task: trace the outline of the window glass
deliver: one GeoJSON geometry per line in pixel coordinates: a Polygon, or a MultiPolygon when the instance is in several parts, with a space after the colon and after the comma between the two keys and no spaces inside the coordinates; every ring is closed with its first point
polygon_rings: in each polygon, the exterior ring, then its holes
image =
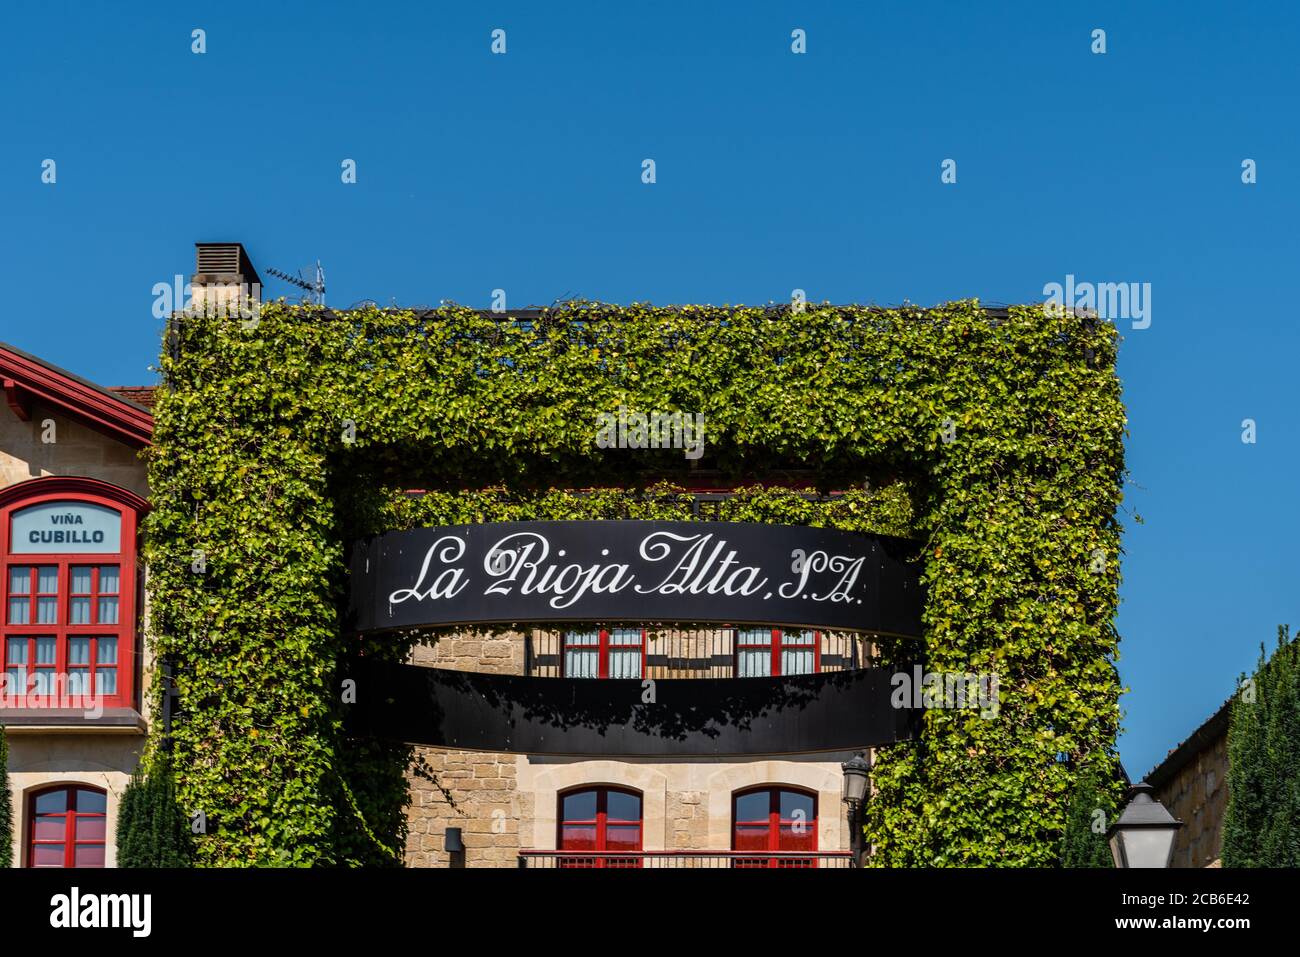
{"type": "Polygon", "coordinates": [[[59,589],[58,578],[58,566],[40,566],[38,574],[38,592],[41,594],[57,594],[59,589]]]}
{"type": "Polygon", "coordinates": [[[742,648],[737,653],[738,677],[752,677],[771,676],[771,654],[770,649],[764,648],[760,649],[742,648]]]}
{"type": "MultiPolygon", "coordinates": [[[[76,822],[76,838],[77,842],[92,841],[104,841],[106,833],[106,818],[102,816],[86,817],[78,815],[76,822]]],[[[85,792],[79,792],[79,796],[85,792]]]]}
{"type": "Polygon", "coordinates": [[[781,675],[790,675],[812,674],[815,670],[815,656],[813,648],[792,648],[783,646],[781,660],[781,675]]]}
{"type": "Polygon", "coordinates": [[[37,624],[58,624],[58,597],[41,597],[37,599],[37,624]]]}
{"type": "Polygon", "coordinates": [[[567,794],[563,796],[562,816],[565,821],[580,820],[594,820],[596,816],[597,802],[597,793],[594,789],[567,794]]]}
{"type": "Polygon", "coordinates": [[[767,790],[749,792],[736,797],[736,820],[741,821],[767,821],[770,811],[770,795],[767,790]]]}
{"type": "Polygon", "coordinates": [[[596,849],[596,841],[597,829],[595,823],[583,825],[564,824],[562,834],[562,849],[569,850],[589,851],[596,849]]]}
{"type": "Polygon", "coordinates": [[[12,566],[9,570],[8,591],[12,594],[25,594],[30,592],[30,585],[31,569],[26,566],[12,566]]]}
{"type": "MultiPolygon", "coordinates": [[[[8,604],[7,622],[11,625],[30,625],[30,598],[25,596],[20,597],[15,595],[11,589],[8,604]]],[[[30,581],[23,581],[24,590],[30,587],[30,581]]]]}
{"type": "Polygon", "coordinates": [[[76,809],[78,813],[106,813],[106,793],[82,788],[77,790],[76,809]]]}
{"type": "Polygon", "coordinates": [[[28,640],[23,637],[11,637],[6,640],[6,660],[11,665],[27,663],[28,640]]]}
{"type": "Polygon", "coordinates": [[[619,628],[610,630],[608,640],[609,646],[607,675],[611,678],[642,678],[642,633],[640,628],[619,628]]]}
{"type": "Polygon", "coordinates": [[[119,590],[118,575],[118,567],[113,565],[100,566],[99,594],[117,594],[119,590]]]}
{"type": "Polygon", "coordinates": [[[98,624],[107,625],[113,625],[118,623],[118,597],[100,597],[98,600],[98,624]]]}
{"type": "Polygon", "coordinates": [[[68,679],[66,685],[67,693],[72,696],[82,696],[90,693],[90,639],[86,637],[70,637],[68,643],[68,679]]]}
{"type": "Polygon", "coordinates": [[[640,825],[618,825],[607,822],[605,834],[605,850],[615,852],[633,852],[639,849],[640,837],[640,825]]]}
{"type": "Polygon", "coordinates": [[[73,566],[71,572],[71,593],[75,595],[89,595],[92,590],[92,570],[90,566],[73,566]]]}
{"type": "Polygon", "coordinates": [[[106,792],[85,786],[65,786],[35,794],[31,804],[32,821],[29,832],[28,861],[34,867],[103,867],[105,863],[106,821],[106,792]]]}
{"type": "Polygon", "coordinates": [[[733,861],[734,867],[801,868],[816,867],[816,859],[808,857],[768,857],[760,852],[809,853],[817,851],[816,801],[813,795],[774,786],[734,795],[733,850],[744,853],[733,861]]]}
{"type": "Polygon", "coordinates": [[[116,668],[98,668],[96,672],[96,687],[95,692],[100,695],[113,695],[117,694],[116,668]]]}
{"type": "Polygon", "coordinates": [[[62,841],[66,828],[66,820],[63,814],[57,815],[38,815],[33,822],[34,839],[38,841],[62,841]]]}
{"type": "Polygon", "coordinates": [[[21,637],[10,637],[5,640],[5,685],[2,692],[6,696],[20,696],[27,694],[27,668],[28,640],[21,637]]]}
{"type": "Polygon", "coordinates": [[[606,868],[636,868],[641,866],[641,857],[604,856],[633,854],[641,849],[641,795],[605,787],[597,787],[560,795],[559,850],[583,853],[559,858],[559,867],[606,868]]]}
{"type": "Polygon", "coordinates": [[[72,597],[70,603],[70,623],[74,625],[83,625],[90,624],[91,618],[91,597],[74,597],[77,596],[89,596],[92,591],[92,570],[90,566],[73,566],[71,570],[71,586],[70,590],[72,597]]]}
{"type": "Polygon", "coordinates": [[[599,631],[567,632],[565,638],[564,673],[566,677],[581,678],[596,678],[599,674],[599,631]]]}
{"type": "Polygon", "coordinates": [[[736,631],[736,672],[738,677],[756,677],[769,676],[771,672],[771,646],[772,634],[770,629],[744,628],[736,631]]]}
{"type": "Polygon", "coordinates": [[[31,625],[31,598],[33,569],[29,566],[12,566],[7,576],[7,623],[14,625],[31,625]]]}
{"type": "Polygon", "coordinates": [[[68,795],[65,789],[54,790],[37,795],[34,804],[34,809],[36,814],[64,813],[67,809],[68,795]]]}
{"type": "Polygon", "coordinates": [[[781,819],[792,819],[801,814],[804,820],[811,820],[814,815],[814,800],[812,796],[801,792],[782,790],[779,796],[779,810],[781,819]]]}
{"type": "Polygon", "coordinates": [[[105,861],[105,847],[101,845],[78,845],[75,849],[75,866],[81,868],[88,867],[103,868],[105,861]]]}
{"type": "Polygon", "coordinates": [[[619,791],[609,790],[607,801],[607,813],[610,820],[629,821],[641,821],[641,798],[637,795],[619,791]]]}
{"type": "Polygon", "coordinates": [[[611,649],[609,653],[609,659],[608,678],[641,678],[641,671],[642,655],[640,649],[631,650],[623,649],[611,649]]]}
{"type": "Polygon", "coordinates": [[[45,665],[54,665],[56,661],[57,642],[54,636],[43,636],[36,639],[36,657],[35,662],[38,666],[45,665]]]}
{"type": "Polygon", "coordinates": [[[77,636],[69,639],[68,665],[90,665],[90,638],[77,636]]]}
{"type": "Polygon", "coordinates": [[[37,844],[33,846],[31,859],[34,867],[64,867],[65,851],[64,844],[59,844],[37,844]]]}

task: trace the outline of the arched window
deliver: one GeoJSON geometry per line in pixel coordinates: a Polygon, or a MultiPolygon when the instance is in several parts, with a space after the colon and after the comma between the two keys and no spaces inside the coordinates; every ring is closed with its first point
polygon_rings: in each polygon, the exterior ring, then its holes
{"type": "Polygon", "coordinates": [[[816,867],[816,858],[788,858],[764,856],[762,852],[816,852],[818,848],[817,827],[817,799],[813,793],[786,787],[758,787],[733,794],[733,833],[732,850],[746,855],[733,858],[734,867],[816,867]]]}
{"type": "Polygon", "coordinates": [[[645,630],[640,628],[614,628],[563,632],[563,673],[566,678],[643,678],[645,673],[645,630]]]}
{"type": "Polygon", "coordinates": [[[134,707],[137,621],[137,525],[146,502],[129,492],[92,479],[50,477],[19,484],[0,491],[0,690],[9,708],[57,708],[134,707]]]}
{"type": "Polygon", "coordinates": [[[739,677],[748,677],[811,674],[820,671],[820,632],[809,630],[790,630],[763,628],[739,628],[735,634],[735,674],[739,677]]]}
{"type": "Polygon", "coordinates": [[[561,851],[586,852],[577,855],[563,854],[558,859],[558,866],[574,868],[611,867],[641,867],[640,857],[608,857],[601,853],[633,854],[642,850],[642,799],[639,792],[618,788],[601,786],[568,791],[559,795],[558,824],[558,846],[561,851]]]}
{"type": "Polygon", "coordinates": [[[73,868],[104,867],[107,820],[105,790],[83,785],[62,785],[34,792],[28,801],[28,817],[29,823],[26,859],[28,867],[73,868]]]}

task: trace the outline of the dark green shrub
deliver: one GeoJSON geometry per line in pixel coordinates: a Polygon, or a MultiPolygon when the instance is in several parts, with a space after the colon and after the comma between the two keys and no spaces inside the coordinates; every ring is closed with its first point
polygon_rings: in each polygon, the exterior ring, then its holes
{"type": "Polygon", "coordinates": [[[3,727],[0,725],[0,868],[9,868],[12,864],[12,803],[7,770],[8,750],[7,740],[3,727]]]}
{"type": "Polygon", "coordinates": [[[1104,834],[1114,812],[1114,787],[1104,788],[1100,786],[1096,775],[1089,770],[1078,775],[1069,804],[1061,848],[1061,865],[1066,868],[1113,868],[1114,862],[1104,834]]]}
{"type": "Polygon", "coordinates": [[[1288,627],[1278,626],[1278,646],[1271,659],[1266,660],[1263,646],[1255,675],[1242,681],[1232,707],[1228,738],[1228,801],[1224,823],[1222,856],[1224,867],[1300,867],[1300,642],[1290,640],[1288,627]]]}
{"type": "Polygon", "coordinates": [[[169,761],[165,755],[158,755],[147,773],[139,768],[126,788],[120,803],[117,826],[118,866],[125,868],[171,868],[192,866],[193,850],[189,823],[177,800],[174,781],[169,761]]]}

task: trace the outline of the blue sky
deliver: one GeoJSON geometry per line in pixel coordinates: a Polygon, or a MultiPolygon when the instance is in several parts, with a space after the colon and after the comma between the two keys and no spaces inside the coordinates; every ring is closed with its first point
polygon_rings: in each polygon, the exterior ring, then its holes
{"type": "Polygon", "coordinates": [[[327,271],[330,304],[460,302],[484,307],[499,286],[514,307],[575,295],[618,302],[769,302],[802,287],[813,300],[927,304],[967,296],[1000,303],[1039,300],[1049,281],[1150,282],[1151,328],[1125,331],[1120,367],[1131,424],[1120,631],[1127,731],[1120,745],[1130,773],[1143,773],[1223,702],[1280,622],[1295,621],[1296,468],[1300,468],[1294,373],[1300,335],[1292,310],[1300,208],[1296,7],[1279,4],[660,3],[460,4],[41,3],[9,7],[0,39],[0,266],[8,299],[0,338],[104,384],[150,383],[161,323],[151,315],[153,284],[193,270],[193,241],[244,241],[257,265],[294,271],[319,257],[327,271]],[[507,30],[507,55],[489,54],[491,30],[507,30]],[[792,29],[807,30],[807,54],[790,53],[792,29]],[[957,160],[957,184],[940,183],[940,163],[957,160]],[[358,183],[341,184],[340,163],[356,160],[358,183]],[[640,183],[641,161],[656,160],[657,183],[640,183]],[[41,162],[57,161],[57,184],[41,184],[41,162]],[[1240,182],[1244,158],[1257,161],[1258,183],[1240,182]],[[1242,419],[1257,421],[1258,442],[1242,443],[1242,419]],[[193,29],[206,30],[207,53],[191,53],[193,29]],[[1093,29],[1106,30],[1107,53],[1091,53],[1093,29]]]}

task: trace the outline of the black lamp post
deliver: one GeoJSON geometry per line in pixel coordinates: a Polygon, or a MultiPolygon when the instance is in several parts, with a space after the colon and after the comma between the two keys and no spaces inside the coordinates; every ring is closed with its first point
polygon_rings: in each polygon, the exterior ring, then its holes
{"type": "Polygon", "coordinates": [[[842,763],[843,781],[842,800],[847,806],[853,868],[861,867],[865,844],[862,820],[862,814],[868,792],[869,776],[871,766],[865,755],[866,751],[860,751],[847,762],[842,763]]]}
{"type": "Polygon", "coordinates": [[[1132,787],[1127,803],[1119,817],[1106,833],[1116,868],[1168,868],[1171,862],[1176,831],[1183,826],[1153,795],[1153,788],[1144,781],[1132,787]]]}

